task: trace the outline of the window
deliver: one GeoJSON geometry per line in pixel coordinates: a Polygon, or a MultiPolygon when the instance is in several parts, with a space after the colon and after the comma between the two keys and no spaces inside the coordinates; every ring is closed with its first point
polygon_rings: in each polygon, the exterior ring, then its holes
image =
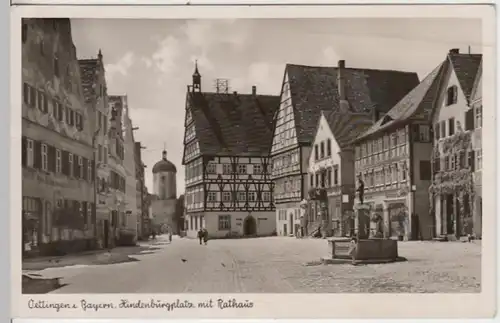
{"type": "Polygon", "coordinates": [[[319,148],[317,144],[314,146],[315,161],[316,160],[320,159],[319,158],[319,148]]]}
{"type": "Polygon", "coordinates": [[[323,158],[325,157],[325,148],[323,140],[320,144],[320,157],[323,158]]]}
{"type": "Polygon", "coordinates": [[[34,144],[33,140],[29,139],[27,139],[27,166],[29,167],[33,167],[34,165],[34,144]]]}
{"type": "Polygon", "coordinates": [[[56,173],[61,173],[62,162],[61,157],[61,150],[57,149],[56,152],[56,173]]]}
{"type": "Polygon", "coordinates": [[[75,111],[76,122],[76,126],[78,130],[82,131],[83,129],[83,118],[81,114],[76,112],[75,111]]]}
{"type": "Polygon", "coordinates": [[[55,118],[59,121],[63,121],[64,119],[64,114],[62,105],[59,101],[55,100],[54,103],[54,107],[53,105],[54,113],[53,111],[55,118]]]}
{"type": "Polygon", "coordinates": [[[481,128],[482,126],[482,106],[480,106],[475,108],[475,128],[481,128]]]}
{"type": "Polygon", "coordinates": [[[397,183],[398,181],[398,164],[394,164],[393,166],[392,175],[392,181],[393,183],[397,183]]]}
{"type": "Polygon", "coordinates": [[[432,175],[431,162],[429,161],[420,161],[420,180],[430,180],[432,179],[432,175]]]}
{"type": "Polygon", "coordinates": [[[422,142],[429,142],[430,140],[430,127],[426,125],[419,125],[419,141],[422,142]]]}
{"type": "Polygon", "coordinates": [[[53,61],[54,74],[57,78],[58,77],[60,76],[59,71],[59,60],[57,54],[54,54],[53,61]]]}
{"type": "Polygon", "coordinates": [[[434,130],[435,140],[439,140],[440,138],[440,127],[439,129],[440,124],[438,123],[437,122],[434,126],[434,130]]]}
{"type": "Polygon", "coordinates": [[[46,144],[42,144],[41,146],[42,162],[42,170],[47,171],[48,169],[48,154],[47,152],[48,148],[46,144]]]}
{"type": "Polygon", "coordinates": [[[248,201],[253,202],[256,200],[256,193],[254,192],[248,192],[248,201]]]}
{"type": "Polygon", "coordinates": [[[89,160],[87,164],[87,179],[91,182],[95,181],[94,180],[94,178],[92,176],[92,161],[89,160]]]}
{"type": "Polygon", "coordinates": [[[247,168],[246,166],[248,165],[241,164],[239,165],[238,166],[238,173],[241,174],[247,174],[247,168]]]}
{"type": "Polygon", "coordinates": [[[406,163],[407,162],[403,163],[401,171],[402,179],[402,181],[406,181],[407,179],[407,167],[406,163]]]}
{"type": "Polygon", "coordinates": [[[22,25],[22,41],[24,44],[27,40],[28,30],[28,25],[24,23],[22,25]]]}
{"type": "Polygon", "coordinates": [[[210,202],[215,202],[216,200],[216,192],[208,192],[207,197],[207,201],[210,202]]]}
{"type": "Polygon", "coordinates": [[[455,156],[453,155],[452,154],[449,158],[449,170],[455,170],[455,156]]]}
{"type": "Polygon", "coordinates": [[[37,104],[38,102],[38,108],[41,112],[46,113],[48,112],[48,105],[47,98],[43,92],[39,91],[38,92],[38,99],[37,104]]]}
{"type": "Polygon", "coordinates": [[[226,215],[219,215],[219,230],[227,230],[231,229],[231,219],[230,215],[226,215]]]}
{"type": "Polygon", "coordinates": [[[222,198],[223,202],[226,202],[231,201],[231,192],[230,192],[224,191],[226,192],[223,192],[222,198]]]}
{"type": "Polygon", "coordinates": [[[108,158],[108,149],[109,148],[105,147],[103,149],[103,160],[104,164],[107,164],[108,158]]]}
{"type": "Polygon", "coordinates": [[[310,184],[309,182],[310,186],[310,187],[314,187],[314,174],[310,174],[310,184]]]}
{"type": "Polygon", "coordinates": [[[330,168],[328,168],[327,173],[327,187],[331,187],[332,185],[332,169],[330,168]]]}
{"type": "Polygon", "coordinates": [[[223,164],[223,174],[230,174],[232,173],[232,169],[231,164],[223,164]]]}
{"type": "Polygon", "coordinates": [[[206,169],[207,174],[215,174],[216,172],[216,165],[213,163],[208,163],[206,169]]]}
{"type": "Polygon", "coordinates": [[[73,159],[73,154],[70,153],[68,157],[69,169],[69,176],[72,177],[74,176],[74,172],[73,159]]]}
{"type": "Polygon", "coordinates": [[[78,156],[78,168],[79,172],[78,176],[79,178],[83,178],[83,170],[84,172],[83,165],[83,158],[80,156],[78,156]]]}
{"type": "Polygon", "coordinates": [[[271,200],[271,196],[270,192],[263,192],[263,201],[266,201],[267,202],[271,200]]]}
{"type": "Polygon", "coordinates": [[[331,139],[329,139],[331,138],[327,139],[327,155],[328,157],[331,156],[332,152],[331,139]]]}
{"type": "Polygon", "coordinates": [[[477,151],[476,149],[476,160],[477,158],[476,165],[476,170],[481,170],[482,168],[482,149],[478,149],[477,151]]]}
{"type": "Polygon", "coordinates": [[[339,184],[338,171],[338,167],[336,164],[334,167],[334,184],[335,186],[339,184]]]}
{"type": "Polygon", "coordinates": [[[238,201],[246,201],[247,199],[247,197],[246,192],[238,192],[238,201]]]}
{"type": "Polygon", "coordinates": [[[442,120],[440,124],[441,136],[439,137],[444,138],[446,137],[446,121],[442,120]]]}
{"type": "Polygon", "coordinates": [[[455,127],[455,118],[451,118],[448,120],[449,136],[452,136],[455,132],[454,133],[455,127]]]}
{"type": "Polygon", "coordinates": [[[102,162],[103,158],[102,154],[103,152],[103,146],[99,144],[98,147],[98,153],[97,160],[98,162],[102,162]]]}
{"type": "Polygon", "coordinates": [[[254,164],[256,165],[253,165],[253,173],[256,174],[262,174],[262,165],[258,164],[254,164]]]}
{"type": "Polygon", "coordinates": [[[319,177],[319,173],[316,173],[315,176],[315,187],[319,187],[320,182],[319,177]]]}
{"type": "Polygon", "coordinates": [[[458,90],[457,86],[453,85],[454,86],[449,87],[447,91],[447,96],[446,105],[448,106],[456,103],[457,101],[457,96],[458,90]]]}

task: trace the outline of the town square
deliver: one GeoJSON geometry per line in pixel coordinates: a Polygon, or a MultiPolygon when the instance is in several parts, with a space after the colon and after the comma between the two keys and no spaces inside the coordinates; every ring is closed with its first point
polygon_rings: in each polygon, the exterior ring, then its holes
{"type": "Polygon", "coordinates": [[[22,18],[22,124],[21,143],[22,183],[22,263],[23,294],[133,293],[481,293],[481,253],[483,234],[483,141],[482,70],[481,24],[449,20],[424,23],[444,39],[424,38],[420,20],[361,19],[304,21],[299,20],[161,20],[22,18]],[[128,33],[129,41],[118,39],[116,29],[128,33]],[[343,34],[344,30],[363,30],[363,35],[343,34]],[[401,28],[394,37],[392,23],[401,28]],[[313,49],[297,52],[299,46],[313,49]]]}

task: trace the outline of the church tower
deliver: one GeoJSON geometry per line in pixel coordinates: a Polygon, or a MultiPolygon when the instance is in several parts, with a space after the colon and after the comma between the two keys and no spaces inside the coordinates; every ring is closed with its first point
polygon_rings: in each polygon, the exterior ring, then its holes
{"type": "Polygon", "coordinates": [[[153,194],[157,196],[158,199],[162,200],[173,199],[177,199],[176,184],[176,173],[177,173],[175,165],[167,159],[167,151],[163,149],[162,155],[162,159],[155,164],[152,170],[153,176],[153,194]]]}

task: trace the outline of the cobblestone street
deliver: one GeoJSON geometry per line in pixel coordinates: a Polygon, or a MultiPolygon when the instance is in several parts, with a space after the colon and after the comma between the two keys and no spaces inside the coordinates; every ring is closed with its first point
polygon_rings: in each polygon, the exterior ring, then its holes
{"type": "Polygon", "coordinates": [[[140,261],[117,264],[94,266],[77,266],[48,269],[38,272],[45,276],[61,276],[66,285],[53,293],[177,293],[181,292],[204,293],[224,292],[267,293],[313,292],[322,293],[353,292],[365,293],[404,292],[440,292],[480,292],[481,274],[481,243],[403,242],[399,244],[399,255],[408,258],[408,262],[376,265],[318,265],[318,260],[327,254],[327,244],[325,240],[273,237],[250,239],[209,241],[208,246],[201,246],[194,240],[176,238],[171,244],[161,244],[152,252],[132,256],[140,261]]]}

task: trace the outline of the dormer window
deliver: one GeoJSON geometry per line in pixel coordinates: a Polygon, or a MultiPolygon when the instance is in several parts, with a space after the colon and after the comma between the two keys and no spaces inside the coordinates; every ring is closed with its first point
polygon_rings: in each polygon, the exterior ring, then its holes
{"type": "Polygon", "coordinates": [[[454,86],[449,87],[447,91],[447,99],[446,104],[447,106],[455,104],[457,101],[457,99],[458,89],[456,85],[452,85],[454,86]]]}
{"type": "Polygon", "coordinates": [[[381,123],[381,125],[383,125],[393,120],[389,115],[385,115],[383,118],[383,119],[381,123]]]}

